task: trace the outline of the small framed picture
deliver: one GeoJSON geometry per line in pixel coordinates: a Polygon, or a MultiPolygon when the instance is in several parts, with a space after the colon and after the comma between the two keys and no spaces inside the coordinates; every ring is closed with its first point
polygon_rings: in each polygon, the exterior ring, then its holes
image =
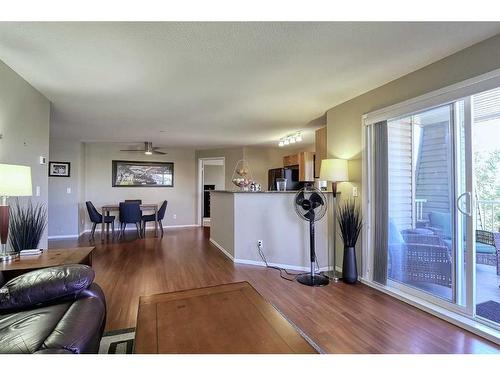
{"type": "Polygon", "coordinates": [[[70,177],[70,162],[54,162],[50,161],[49,164],[49,177],[70,177]]]}

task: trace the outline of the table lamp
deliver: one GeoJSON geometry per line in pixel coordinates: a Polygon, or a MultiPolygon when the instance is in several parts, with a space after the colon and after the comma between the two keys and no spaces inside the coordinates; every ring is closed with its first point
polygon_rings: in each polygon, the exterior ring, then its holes
{"type": "Polygon", "coordinates": [[[4,164],[0,164],[0,240],[1,246],[0,261],[8,261],[15,258],[19,255],[14,252],[7,252],[7,242],[9,226],[9,207],[7,203],[7,197],[30,196],[32,195],[31,173],[31,168],[27,166],[4,164]]]}
{"type": "Polygon", "coordinates": [[[340,278],[337,276],[336,265],[336,231],[337,221],[336,217],[337,213],[337,203],[336,198],[338,193],[337,190],[337,182],[345,182],[349,180],[348,175],[348,161],[343,159],[325,159],[321,161],[320,176],[320,180],[332,182],[333,206],[333,263],[333,270],[324,272],[325,275],[335,282],[338,282],[340,278]]]}

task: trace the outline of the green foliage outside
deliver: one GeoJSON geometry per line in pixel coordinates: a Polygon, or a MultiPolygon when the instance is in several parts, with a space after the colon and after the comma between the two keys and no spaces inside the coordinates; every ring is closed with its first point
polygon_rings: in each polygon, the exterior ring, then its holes
{"type": "MultiPolygon", "coordinates": [[[[476,196],[478,200],[489,200],[500,201],[500,149],[492,151],[475,152],[474,157],[475,168],[474,168],[476,187],[476,196]]],[[[500,230],[500,204],[497,204],[495,208],[495,218],[493,228],[491,228],[492,216],[491,205],[485,204],[479,206],[482,224],[484,229],[500,230]]],[[[478,229],[480,225],[480,221],[478,219],[478,229]]]]}

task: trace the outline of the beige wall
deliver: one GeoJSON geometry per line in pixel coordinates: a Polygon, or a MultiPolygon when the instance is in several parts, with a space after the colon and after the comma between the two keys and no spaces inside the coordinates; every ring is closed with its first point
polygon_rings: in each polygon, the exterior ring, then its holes
{"type": "MultiPolygon", "coordinates": [[[[328,151],[329,157],[345,158],[350,160],[349,166],[350,182],[338,185],[343,197],[351,196],[352,185],[361,186],[361,144],[362,140],[361,131],[361,118],[363,114],[385,107],[479,75],[500,68],[500,34],[487,40],[470,47],[389,83],[346,102],[336,106],[327,111],[328,142],[328,151]]],[[[342,245],[339,240],[337,248],[342,249],[342,245]]],[[[339,253],[337,258],[342,259],[339,253]]]]}
{"type": "Polygon", "coordinates": [[[244,147],[244,158],[248,163],[254,180],[262,185],[263,190],[267,190],[268,184],[268,170],[270,169],[283,167],[283,157],[287,155],[294,154],[303,151],[314,151],[314,145],[310,145],[303,148],[297,149],[292,149],[285,147],[281,148],[277,147],[268,147],[250,146],[244,147]]]}
{"type": "Polygon", "coordinates": [[[50,138],[50,161],[71,162],[70,177],[49,177],[49,237],[68,236],[75,236],[84,230],[79,218],[79,212],[81,204],[84,200],[83,181],[82,143],[77,141],[68,141],[50,138]],[[66,191],[69,187],[70,192],[66,191]]]}
{"type": "Polygon", "coordinates": [[[198,159],[202,158],[206,158],[225,157],[225,190],[232,190],[234,186],[231,181],[233,172],[236,166],[237,162],[243,158],[243,148],[239,147],[234,148],[215,149],[207,150],[196,150],[196,174],[198,177],[198,159]]]}
{"type": "Polygon", "coordinates": [[[234,194],[230,193],[217,192],[213,192],[210,197],[211,201],[211,212],[210,233],[210,237],[217,245],[225,250],[229,256],[234,258],[235,241],[235,228],[234,224],[235,218],[234,194]]]}
{"type": "Polygon", "coordinates": [[[248,146],[236,148],[205,150],[198,150],[196,153],[196,158],[225,157],[225,190],[230,190],[235,191],[239,190],[232,182],[232,176],[235,168],[238,161],[244,159],[248,162],[251,174],[254,180],[262,185],[263,190],[267,190],[268,174],[268,169],[283,167],[283,157],[292,154],[303,151],[314,151],[314,145],[308,145],[298,149],[284,148],[265,146],[248,146]]]}
{"type": "Polygon", "coordinates": [[[123,147],[118,144],[92,143],[85,143],[85,199],[92,201],[97,208],[105,204],[117,203],[126,199],[141,199],[146,203],[159,203],[164,200],[169,200],[167,211],[163,224],[167,226],[184,225],[192,225],[196,224],[195,213],[196,197],[195,182],[195,149],[182,149],[168,148],[168,155],[158,155],[148,156],[141,153],[127,154],[118,150],[123,147]],[[174,162],[174,188],[112,187],[112,160],[142,160],[174,162]]]}
{"type": "Polygon", "coordinates": [[[225,186],[225,167],[222,165],[205,165],[203,171],[204,185],[215,185],[215,190],[224,190],[225,186]]]}
{"type": "MultiPolygon", "coordinates": [[[[41,94],[0,60],[0,133],[2,137],[0,141],[0,163],[26,165],[31,167],[33,191],[35,193],[36,186],[40,186],[40,197],[35,196],[31,198],[34,203],[39,202],[48,205],[48,172],[47,165],[39,165],[39,156],[49,157],[49,134],[50,112],[50,102],[41,94]]],[[[43,248],[47,248],[47,229],[38,245],[43,248]]],[[[14,202],[11,197],[10,203],[14,202]]]]}
{"type": "MultiPolygon", "coordinates": [[[[211,224],[210,237],[232,257],[236,263],[242,263],[264,265],[258,253],[257,244],[259,240],[263,240],[263,251],[269,263],[292,269],[310,270],[309,223],[298,217],[293,207],[295,193],[289,192],[254,193],[236,192],[212,192],[211,197],[211,224]]],[[[316,252],[319,266],[324,269],[328,268],[327,247],[328,219],[324,217],[315,224],[316,236],[316,252]]]]}

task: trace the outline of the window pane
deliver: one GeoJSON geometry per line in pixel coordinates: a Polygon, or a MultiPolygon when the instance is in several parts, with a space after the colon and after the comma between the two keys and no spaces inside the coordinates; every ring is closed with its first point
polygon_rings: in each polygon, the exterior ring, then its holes
{"type": "Polygon", "coordinates": [[[474,116],[472,126],[473,137],[472,142],[474,162],[475,192],[476,198],[476,241],[475,246],[476,268],[476,315],[500,325],[500,216],[500,146],[498,141],[500,137],[500,89],[495,89],[473,96],[474,116]]]}
{"type": "Polygon", "coordinates": [[[453,301],[452,282],[454,275],[452,264],[454,244],[454,217],[453,145],[451,128],[453,116],[452,105],[447,105],[388,122],[389,196],[389,253],[388,278],[429,293],[435,296],[453,301]]]}

